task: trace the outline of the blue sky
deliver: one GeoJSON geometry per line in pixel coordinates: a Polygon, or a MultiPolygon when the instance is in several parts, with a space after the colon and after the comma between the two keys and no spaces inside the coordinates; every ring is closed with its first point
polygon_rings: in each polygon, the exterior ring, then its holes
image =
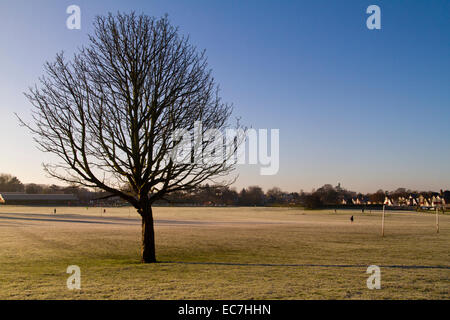
{"type": "Polygon", "coordinates": [[[236,187],[258,184],[266,189],[274,185],[290,191],[310,190],[326,183],[341,184],[350,189],[365,192],[402,187],[424,190],[450,188],[450,0],[419,1],[208,1],[204,0],[128,1],[41,1],[3,0],[0,4],[0,132],[2,146],[0,150],[0,171],[15,174],[24,182],[56,183],[45,177],[40,164],[52,158],[37,151],[26,129],[19,128],[14,111],[27,118],[31,106],[22,94],[42,73],[42,64],[63,50],[70,54],[86,42],[94,15],[132,10],[154,16],[168,13],[172,24],[180,26],[180,33],[191,35],[191,41],[201,49],[206,49],[209,62],[220,85],[223,99],[234,104],[235,115],[242,117],[242,122],[255,128],[280,128],[280,170],[276,176],[259,176],[259,167],[243,166],[238,168],[239,177],[236,187]],[[67,6],[77,4],[82,10],[82,30],[68,30],[65,25],[67,6]],[[366,26],[366,9],[371,3],[381,7],[381,30],[368,30],[366,26]]]}

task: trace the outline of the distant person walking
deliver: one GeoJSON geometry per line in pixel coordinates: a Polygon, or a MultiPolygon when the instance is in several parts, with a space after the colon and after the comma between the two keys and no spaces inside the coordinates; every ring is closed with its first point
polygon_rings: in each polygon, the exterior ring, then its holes
{"type": "Polygon", "coordinates": [[[353,214],[350,218],[351,223],[353,223],[354,219],[353,214]]]}
{"type": "Polygon", "coordinates": [[[54,214],[56,214],[56,207],[54,210],[54,214]]]}

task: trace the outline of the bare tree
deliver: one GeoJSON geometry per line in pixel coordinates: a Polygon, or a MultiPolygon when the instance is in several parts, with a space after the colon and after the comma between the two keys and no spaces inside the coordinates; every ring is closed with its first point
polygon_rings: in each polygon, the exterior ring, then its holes
{"type": "Polygon", "coordinates": [[[192,133],[196,123],[201,122],[200,136],[206,135],[209,129],[226,130],[232,107],[221,102],[216,83],[209,70],[204,52],[200,52],[168,22],[167,17],[157,19],[143,15],[119,14],[97,17],[94,24],[95,32],[90,38],[89,45],[80,49],[69,62],[61,52],[54,62],[46,63],[44,76],[26,95],[33,106],[33,124],[21,123],[30,129],[40,150],[59,156],[60,162],[43,165],[49,175],[68,183],[101,189],[127,201],[136,208],[142,218],[142,261],[147,263],[156,262],[152,204],[172,192],[192,189],[206,181],[227,176],[234,167],[224,156],[222,161],[198,161],[198,156],[217,152],[212,139],[194,141],[183,161],[175,161],[173,155],[178,153],[183,144],[181,139],[175,139],[173,133],[180,128],[192,133]]]}

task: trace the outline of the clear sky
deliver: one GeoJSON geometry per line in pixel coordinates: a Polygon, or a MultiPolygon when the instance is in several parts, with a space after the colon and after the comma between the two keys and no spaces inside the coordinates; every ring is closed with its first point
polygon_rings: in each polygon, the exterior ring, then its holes
{"type": "Polygon", "coordinates": [[[260,176],[258,167],[243,166],[238,168],[239,176],[236,187],[258,184],[266,189],[274,185],[289,191],[310,190],[326,183],[338,184],[350,189],[365,192],[402,187],[424,190],[450,187],[450,0],[418,1],[381,0],[337,1],[228,1],[195,0],[101,1],[53,0],[43,1],[1,0],[0,8],[0,172],[15,174],[24,182],[58,183],[45,177],[41,163],[52,158],[36,150],[29,133],[18,125],[14,112],[28,119],[30,105],[22,93],[42,74],[44,61],[53,59],[56,53],[63,50],[70,54],[78,47],[87,43],[86,34],[92,31],[91,24],[94,16],[111,12],[132,10],[154,16],[168,14],[172,23],[179,26],[181,33],[190,35],[194,44],[207,50],[208,60],[221,87],[224,100],[234,104],[236,116],[241,116],[244,123],[255,128],[280,128],[280,170],[276,176],[260,176]],[[66,8],[73,4],[80,5],[82,14],[82,30],[66,29],[66,8]],[[366,9],[371,3],[381,7],[381,30],[369,30],[366,26],[366,9]]]}

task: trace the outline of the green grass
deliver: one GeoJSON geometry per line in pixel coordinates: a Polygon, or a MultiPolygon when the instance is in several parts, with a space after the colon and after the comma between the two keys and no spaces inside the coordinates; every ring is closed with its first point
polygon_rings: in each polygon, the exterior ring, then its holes
{"type": "Polygon", "coordinates": [[[174,220],[208,222],[204,224],[157,224],[156,229],[158,261],[185,262],[210,262],[250,264],[244,266],[199,264],[162,263],[147,265],[139,263],[140,227],[137,214],[127,208],[115,209],[108,208],[105,216],[100,218],[101,208],[57,208],[58,215],[69,216],[74,219],[82,219],[86,216],[97,216],[96,221],[113,221],[112,217],[122,217],[124,223],[108,224],[95,224],[1,219],[4,217],[19,217],[26,213],[45,214],[53,212],[53,208],[11,207],[1,206],[0,214],[0,299],[449,299],[450,269],[409,269],[381,268],[381,290],[368,290],[366,268],[370,265],[450,265],[449,243],[450,237],[450,215],[440,216],[440,233],[436,235],[434,214],[421,213],[388,213],[386,217],[385,238],[380,237],[380,213],[364,214],[339,210],[337,214],[326,211],[308,211],[284,208],[154,208],[156,219],[170,221],[174,220]],[[66,288],[66,267],[77,264],[81,269],[81,291],[71,291],[66,288]],[[251,264],[348,264],[357,266],[349,268],[287,266],[255,266],[251,264]],[[348,218],[352,213],[356,218],[352,225],[348,218]]]}

